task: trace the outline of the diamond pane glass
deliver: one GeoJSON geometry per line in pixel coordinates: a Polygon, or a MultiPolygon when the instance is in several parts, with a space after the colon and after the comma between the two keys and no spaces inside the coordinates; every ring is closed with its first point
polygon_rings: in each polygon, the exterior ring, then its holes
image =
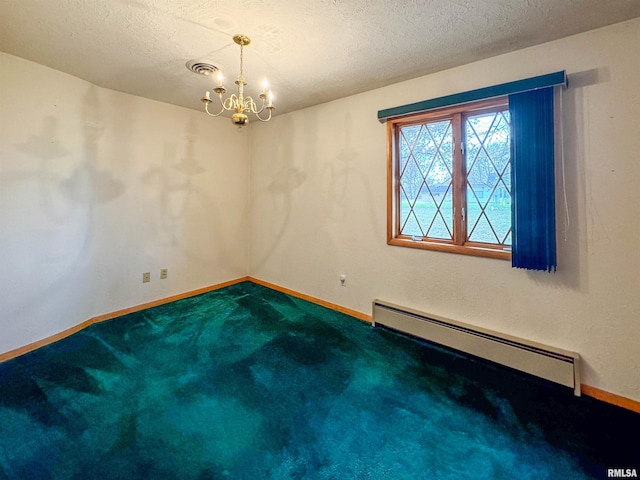
{"type": "Polygon", "coordinates": [[[511,165],[509,162],[504,170],[504,173],[502,178],[502,182],[509,192],[509,196],[511,193],[511,165]]]}
{"type": "Polygon", "coordinates": [[[452,205],[452,147],[453,143],[451,123],[448,119],[443,121],[432,122],[419,126],[410,126],[401,128],[400,133],[400,171],[399,175],[401,188],[400,203],[400,233],[404,235],[417,235],[445,239],[452,239],[453,210],[452,205]]]}
{"type": "Polygon", "coordinates": [[[419,126],[414,126],[406,127],[401,130],[400,141],[399,160],[400,172],[403,172],[409,159],[410,152],[413,150],[415,143],[422,126],[418,125],[419,126]]]}
{"type": "Polygon", "coordinates": [[[412,154],[421,173],[421,177],[423,178],[426,171],[434,154],[434,147],[430,137],[424,125],[422,127],[416,139],[415,146],[412,152],[412,154]]]}
{"type": "Polygon", "coordinates": [[[484,214],[481,214],[476,224],[473,226],[473,230],[470,234],[470,238],[474,241],[493,243],[498,243],[498,238],[494,233],[492,227],[489,222],[487,218],[484,214]]]}
{"type": "Polygon", "coordinates": [[[429,237],[446,239],[446,238],[450,237],[446,226],[439,214],[435,220],[428,232],[429,237]]]}
{"type": "Polygon", "coordinates": [[[414,215],[413,214],[413,202],[410,202],[405,191],[401,185],[400,190],[400,226],[402,231],[407,230],[407,236],[408,235],[418,235],[415,230],[419,230],[419,228],[414,215]],[[408,233],[409,231],[412,233],[408,233]]]}
{"type": "Polygon", "coordinates": [[[467,185],[467,240],[475,242],[494,243],[510,245],[511,239],[510,139],[509,132],[509,112],[505,111],[478,114],[468,117],[465,126],[467,185]]]}
{"type": "Polygon", "coordinates": [[[412,156],[411,155],[403,173],[401,185],[411,206],[414,204],[420,192],[421,187],[423,183],[423,177],[420,170],[412,156]]]}
{"type": "Polygon", "coordinates": [[[417,236],[422,237],[424,234],[413,212],[410,213],[404,225],[403,230],[404,234],[413,236],[417,236]]]}

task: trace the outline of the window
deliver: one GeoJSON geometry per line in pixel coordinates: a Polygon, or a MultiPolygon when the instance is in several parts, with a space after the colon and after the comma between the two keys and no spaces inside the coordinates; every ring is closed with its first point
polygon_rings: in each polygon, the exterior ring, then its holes
{"type": "Polygon", "coordinates": [[[387,120],[389,166],[388,195],[388,244],[504,259],[511,259],[512,216],[511,207],[512,190],[511,186],[510,121],[508,97],[501,97],[387,120]]]}
{"type": "Polygon", "coordinates": [[[387,123],[388,167],[388,203],[387,228],[389,244],[506,259],[511,258],[513,268],[552,272],[557,268],[556,246],[554,161],[555,157],[555,94],[561,99],[561,87],[568,87],[566,71],[551,73],[379,110],[378,121],[387,123]],[[506,207],[511,204],[509,228],[506,207]],[[510,156],[506,157],[508,145],[510,156]]]}

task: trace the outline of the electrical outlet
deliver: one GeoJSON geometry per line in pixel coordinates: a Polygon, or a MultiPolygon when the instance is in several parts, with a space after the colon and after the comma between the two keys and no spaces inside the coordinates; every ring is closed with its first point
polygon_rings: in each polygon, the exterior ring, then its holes
{"type": "Polygon", "coordinates": [[[143,283],[147,283],[150,282],[150,272],[147,272],[143,273],[143,283]]]}
{"type": "Polygon", "coordinates": [[[165,268],[160,270],[160,279],[166,279],[168,275],[168,269],[165,268]]]}

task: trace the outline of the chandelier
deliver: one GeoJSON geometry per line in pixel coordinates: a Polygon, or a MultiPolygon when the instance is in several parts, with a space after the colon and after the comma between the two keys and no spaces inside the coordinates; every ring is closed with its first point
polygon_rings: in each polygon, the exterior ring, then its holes
{"type": "MultiPolygon", "coordinates": [[[[248,84],[244,81],[243,72],[243,47],[250,44],[250,38],[242,34],[238,34],[233,37],[234,42],[240,46],[240,70],[239,75],[235,83],[237,86],[237,92],[224,99],[223,96],[227,91],[223,84],[223,78],[220,70],[216,67],[212,67],[217,74],[216,85],[213,91],[218,97],[220,104],[220,110],[216,113],[209,112],[209,105],[213,102],[210,91],[206,91],[201,100],[204,105],[205,111],[209,116],[215,117],[219,116],[226,111],[234,111],[232,118],[232,122],[240,127],[246,125],[249,121],[248,113],[254,114],[258,120],[265,122],[270,121],[274,107],[272,91],[268,89],[266,79],[263,83],[261,92],[259,96],[261,100],[261,105],[259,109],[256,103],[251,96],[244,96],[244,86],[248,84]],[[261,116],[266,109],[267,113],[261,116]]],[[[207,73],[202,73],[209,75],[213,73],[210,69],[207,73]]]]}

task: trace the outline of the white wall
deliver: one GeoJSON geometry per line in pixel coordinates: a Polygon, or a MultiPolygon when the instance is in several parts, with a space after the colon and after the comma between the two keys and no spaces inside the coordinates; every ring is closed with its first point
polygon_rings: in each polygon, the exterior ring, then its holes
{"type": "Polygon", "coordinates": [[[640,19],[635,20],[461,67],[274,118],[269,124],[252,126],[250,274],[255,277],[369,314],[372,299],[378,298],[578,352],[585,358],[583,383],[640,401],[640,247],[640,194],[640,128],[640,19]],[[375,119],[380,109],[566,69],[572,86],[563,93],[564,164],[569,222],[565,221],[565,207],[560,158],[557,177],[558,269],[556,274],[534,273],[510,268],[510,262],[390,246],[386,245],[386,180],[385,127],[375,119]],[[347,274],[347,287],[340,288],[338,278],[341,273],[347,274]]]}
{"type": "Polygon", "coordinates": [[[7,54],[0,56],[0,354],[59,332],[92,317],[247,275],[248,249],[247,240],[249,136],[238,134],[228,119],[210,119],[202,113],[101,88],[77,78],[7,54]],[[159,269],[168,267],[169,277],[160,281],[159,269]],[[150,271],[152,282],[142,284],[142,273],[150,271]]]}

